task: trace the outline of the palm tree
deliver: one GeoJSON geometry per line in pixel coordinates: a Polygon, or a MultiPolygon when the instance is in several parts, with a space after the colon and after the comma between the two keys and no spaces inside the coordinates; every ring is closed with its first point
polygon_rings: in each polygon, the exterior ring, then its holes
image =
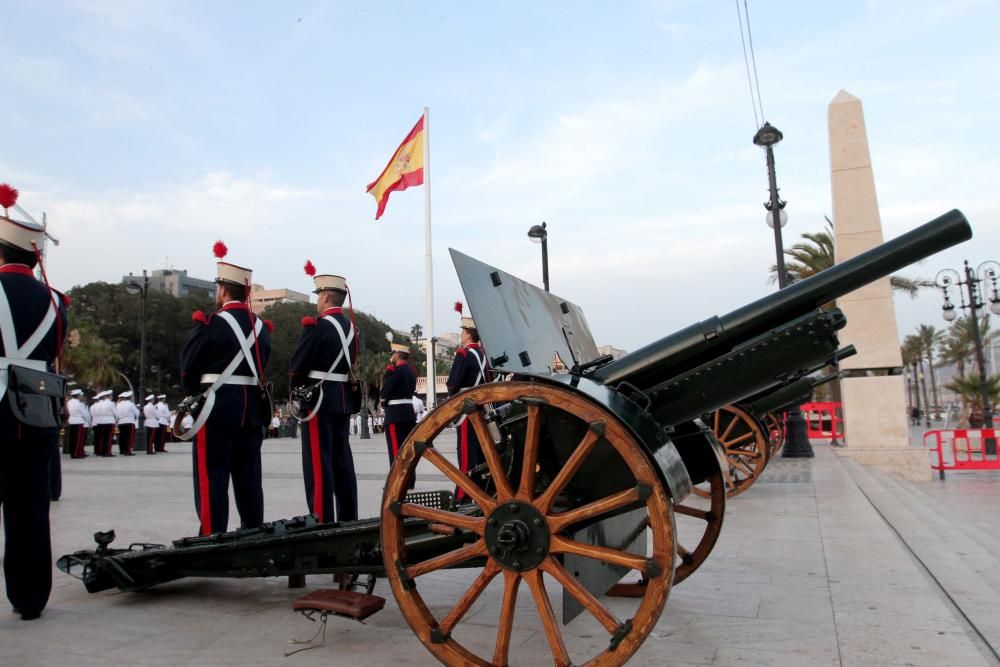
{"type": "MultiPolygon", "coordinates": [[[[949,328],[947,337],[944,341],[945,348],[948,352],[948,361],[958,364],[959,375],[965,375],[965,361],[972,360],[978,366],[976,359],[973,326],[970,315],[957,319],[949,328]]],[[[979,323],[979,332],[983,347],[987,349],[1000,339],[1000,332],[991,332],[989,318],[983,317],[979,323]]],[[[942,359],[946,355],[942,354],[942,359]]]]}
{"type": "Polygon", "coordinates": [[[904,368],[910,368],[907,390],[908,407],[911,408],[915,406],[919,408],[919,395],[916,384],[917,382],[916,361],[917,353],[912,336],[908,336],[900,347],[901,356],[904,368]]]}
{"type": "MultiPolygon", "coordinates": [[[[966,376],[958,376],[943,387],[960,395],[964,405],[977,405],[982,406],[983,384],[978,374],[973,374],[966,376]]],[[[990,406],[996,406],[1000,400],[1000,375],[993,375],[986,380],[986,388],[989,396],[990,406]]],[[[966,409],[963,407],[963,414],[967,414],[966,409]]]]}
{"type": "MultiPolygon", "coordinates": [[[[790,259],[786,263],[786,271],[797,281],[810,277],[835,265],[834,256],[833,224],[829,217],[824,216],[826,223],[824,230],[816,233],[805,233],[801,235],[805,241],[797,243],[790,249],[785,249],[784,254],[790,259]]],[[[911,298],[916,296],[920,289],[935,286],[933,282],[922,278],[913,279],[900,276],[890,276],[890,282],[893,289],[908,294],[911,298]]],[[[772,264],[770,282],[777,282],[777,266],[772,264]]]]}
{"type": "Polygon", "coordinates": [[[926,359],[932,387],[932,392],[931,396],[934,400],[933,406],[939,411],[941,403],[937,387],[934,360],[934,353],[935,347],[943,340],[945,333],[932,325],[923,324],[918,326],[916,334],[916,338],[920,342],[922,354],[926,359]]]}
{"type": "Polygon", "coordinates": [[[118,368],[123,364],[123,359],[116,349],[98,336],[92,333],[82,332],[75,337],[79,343],[67,346],[64,358],[66,373],[72,375],[81,386],[90,387],[109,387],[119,381],[120,374],[118,368]]]}
{"type": "Polygon", "coordinates": [[[922,412],[926,417],[928,426],[930,425],[928,412],[929,408],[928,399],[926,389],[926,384],[923,380],[923,345],[919,338],[914,335],[908,335],[904,339],[901,351],[904,359],[909,361],[912,369],[914,388],[914,393],[917,408],[921,410],[921,386],[923,397],[923,407],[922,412]]]}

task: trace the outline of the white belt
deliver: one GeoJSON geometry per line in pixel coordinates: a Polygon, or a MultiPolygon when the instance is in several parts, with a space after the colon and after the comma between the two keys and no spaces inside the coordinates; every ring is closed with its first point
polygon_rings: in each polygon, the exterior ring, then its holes
{"type": "MultiPolygon", "coordinates": [[[[223,383],[227,385],[243,385],[250,386],[258,384],[256,378],[251,376],[244,376],[232,375],[223,383]]],[[[220,374],[202,374],[200,381],[203,384],[214,384],[221,376],[220,374]]]]}
{"type": "Polygon", "coordinates": [[[387,401],[387,405],[391,406],[394,405],[400,405],[407,404],[412,406],[412,399],[395,399],[387,401]]]}
{"type": "Polygon", "coordinates": [[[340,373],[325,372],[313,370],[308,373],[308,378],[326,381],[343,382],[348,382],[350,377],[346,374],[340,373]]]}

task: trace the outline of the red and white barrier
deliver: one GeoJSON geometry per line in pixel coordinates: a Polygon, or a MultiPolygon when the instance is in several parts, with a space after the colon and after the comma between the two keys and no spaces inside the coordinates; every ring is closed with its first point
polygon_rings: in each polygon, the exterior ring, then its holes
{"type": "Polygon", "coordinates": [[[1000,428],[968,429],[939,429],[927,431],[924,435],[924,445],[931,454],[931,468],[939,472],[939,477],[944,480],[945,470],[1000,470],[1000,457],[997,453],[997,442],[1000,437],[1000,428]],[[993,439],[993,447],[987,447],[987,441],[993,439]]]}

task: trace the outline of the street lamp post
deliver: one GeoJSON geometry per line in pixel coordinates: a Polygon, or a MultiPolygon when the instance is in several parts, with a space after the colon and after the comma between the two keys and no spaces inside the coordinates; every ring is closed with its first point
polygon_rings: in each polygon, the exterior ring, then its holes
{"type": "Polygon", "coordinates": [[[530,228],[528,232],[528,236],[534,243],[541,243],[542,249],[543,285],[546,292],[549,292],[549,279],[548,264],[547,241],[547,225],[544,221],[539,225],[535,225],[530,228]]]}
{"type": "MultiPolygon", "coordinates": [[[[146,343],[148,323],[147,316],[147,300],[149,285],[149,279],[146,270],[143,269],[142,284],[130,280],[126,285],[126,290],[131,294],[141,294],[141,308],[140,317],[141,321],[140,332],[140,364],[138,384],[138,396],[136,396],[136,403],[141,406],[145,400],[145,381],[146,343]]],[[[145,439],[145,420],[140,418],[136,431],[136,437],[142,443],[145,439]]]]}
{"type": "MultiPolygon", "coordinates": [[[[775,127],[766,122],[753,136],[753,143],[765,149],[769,184],[769,200],[763,204],[768,213],[768,224],[773,228],[775,247],[779,289],[783,289],[791,283],[785,264],[782,236],[782,228],[787,221],[787,216],[784,211],[786,203],[779,198],[776,177],[773,146],[783,140],[783,134],[775,127]]],[[[807,424],[797,404],[788,410],[786,420],[786,441],[782,451],[782,457],[814,458],[814,453],[808,438],[807,424]]]]}
{"type": "MultiPolygon", "coordinates": [[[[990,399],[984,347],[980,331],[979,311],[985,307],[980,283],[989,280],[992,288],[989,311],[1000,316],[1000,293],[997,286],[999,263],[989,259],[973,270],[966,259],[963,264],[964,279],[960,273],[950,268],[942,269],[935,278],[935,283],[942,289],[944,300],[943,309],[943,318],[949,322],[956,320],[955,305],[950,301],[949,288],[955,285],[958,289],[961,310],[968,309],[979,375],[984,423],[985,428],[993,428],[993,411],[990,399]]],[[[987,438],[984,443],[986,454],[994,456],[997,452],[997,445],[995,439],[987,438]]]]}

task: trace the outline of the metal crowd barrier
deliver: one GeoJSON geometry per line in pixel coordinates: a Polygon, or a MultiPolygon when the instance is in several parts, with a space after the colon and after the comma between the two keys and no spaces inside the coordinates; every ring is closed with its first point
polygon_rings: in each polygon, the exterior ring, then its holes
{"type": "Polygon", "coordinates": [[[993,428],[983,429],[965,428],[967,429],[939,429],[927,431],[924,435],[924,445],[932,455],[932,459],[931,468],[938,471],[940,479],[945,479],[945,470],[1000,470],[1000,457],[995,453],[987,452],[986,441],[990,439],[996,440],[1000,435],[1000,429],[993,428]]]}
{"type": "Polygon", "coordinates": [[[825,439],[844,438],[842,403],[838,402],[811,402],[800,405],[800,409],[807,421],[808,435],[809,439],[825,439]]]}

